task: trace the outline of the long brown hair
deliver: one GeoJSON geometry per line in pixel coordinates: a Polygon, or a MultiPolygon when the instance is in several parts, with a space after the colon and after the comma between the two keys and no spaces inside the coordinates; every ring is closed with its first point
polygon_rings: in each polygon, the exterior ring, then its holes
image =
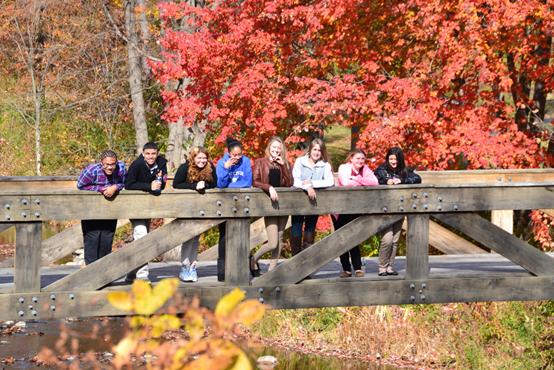
{"type": "Polygon", "coordinates": [[[318,145],[321,151],[322,157],[322,158],[325,162],[329,163],[329,158],[326,147],[324,141],[320,138],[314,138],[310,143],[310,144],[307,152],[308,158],[311,152],[311,151],[315,145],[318,145]]]}
{"type": "Polygon", "coordinates": [[[270,149],[271,145],[275,142],[279,142],[281,146],[281,157],[287,168],[289,167],[289,163],[287,153],[286,147],[283,140],[279,137],[278,136],[275,136],[271,137],[265,150],[265,154],[267,158],[271,159],[270,149]]]}
{"type": "Polygon", "coordinates": [[[186,181],[191,183],[200,181],[213,182],[214,179],[213,175],[213,171],[207,150],[203,147],[197,146],[191,149],[187,158],[189,165],[186,181]],[[201,168],[197,167],[194,160],[196,156],[201,153],[205,154],[208,160],[205,167],[201,168]]]}

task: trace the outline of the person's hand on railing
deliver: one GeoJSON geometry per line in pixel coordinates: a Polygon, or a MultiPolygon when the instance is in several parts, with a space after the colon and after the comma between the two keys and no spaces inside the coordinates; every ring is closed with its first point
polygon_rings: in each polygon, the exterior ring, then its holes
{"type": "Polygon", "coordinates": [[[273,202],[277,202],[278,200],[278,196],[277,192],[273,186],[270,186],[269,190],[269,194],[271,199],[273,202]]]}
{"type": "Polygon", "coordinates": [[[307,193],[310,200],[312,200],[312,201],[316,199],[316,191],[311,187],[307,189],[307,193]]]}
{"type": "Polygon", "coordinates": [[[201,190],[205,189],[205,181],[198,181],[196,186],[196,190],[201,190]]]}
{"type": "Polygon", "coordinates": [[[117,185],[112,185],[107,187],[102,191],[102,193],[105,198],[111,198],[116,194],[117,190],[118,190],[117,185]]]}

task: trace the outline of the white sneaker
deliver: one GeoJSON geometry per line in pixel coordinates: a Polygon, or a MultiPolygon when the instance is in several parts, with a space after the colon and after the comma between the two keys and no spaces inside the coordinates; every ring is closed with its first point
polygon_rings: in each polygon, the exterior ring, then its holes
{"type": "Polygon", "coordinates": [[[190,267],[188,266],[182,266],[179,276],[179,279],[185,282],[188,281],[190,281],[190,267]]]}
{"type": "Polygon", "coordinates": [[[192,266],[189,271],[189,276],[190,280],[187,280],[193,282],[197,282],[198,278],[197,271],[195,266],[192,266]]]}

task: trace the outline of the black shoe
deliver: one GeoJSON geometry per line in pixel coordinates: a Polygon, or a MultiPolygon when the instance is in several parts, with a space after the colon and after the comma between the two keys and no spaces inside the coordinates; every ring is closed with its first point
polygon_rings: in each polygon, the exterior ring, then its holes
{"type": "Polygon", "coordinates": [[[388,275],[387,272],[380,272],[379,271],[378,276],[387,276],[388,275]]]}
{"type": "Polygon", "coordinates": [[[394,270],[390,271],[387,271],[386,274],[390,276],[397,276],[398,274],[398,272],[394,270]]]}

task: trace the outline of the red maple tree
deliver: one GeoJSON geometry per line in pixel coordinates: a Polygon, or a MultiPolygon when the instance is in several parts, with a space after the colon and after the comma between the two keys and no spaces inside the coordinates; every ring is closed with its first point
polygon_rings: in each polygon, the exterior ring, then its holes
{"type": "Polygon", "coordinates": [[[359,145],[380,160],[388,146],[399,145],[405,149],[409,163],[421,169],[517,168],[551,166],[554,161],[553,125],[545,121],[546,95],[554,89],[554,65],[552,61],[552,31],[554,27],[554,7],[552,1],[460,0],[312,0],[225,0],[208,3],[202,8],[190,6],[185,2],[161,4],[163,62],[152,63],[154,74],[165,86],[167,81],[180,81],[179,89],[163,91],[166,108],[164,115],[168,122],[176,122],[181,118],[188,124],[204,118],[220,143],[227,135],[240,136],[250,154],[260,153],[270,135],[279,134],[290,144],[302,141],[308,132],[322,132],[330,123],[359,127],[359,145]]]}

